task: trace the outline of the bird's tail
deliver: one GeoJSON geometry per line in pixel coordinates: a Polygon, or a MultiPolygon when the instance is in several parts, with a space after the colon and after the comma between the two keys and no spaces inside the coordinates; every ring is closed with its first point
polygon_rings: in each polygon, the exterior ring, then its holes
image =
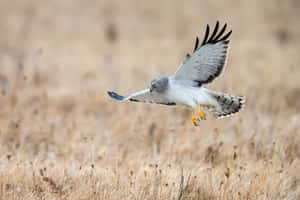
{"type": "Polygon", "coordinates": [[[230,116],[240,111],[244,106],[245,101],[245,97],[244,96],[240,96],[222,93],[215,92],[213,91],[209,91],[209,94],[216,100],[217,104],[217,106],[212,107],[208,107],[208,109],[215,117],[220,118],[230,116]]]}

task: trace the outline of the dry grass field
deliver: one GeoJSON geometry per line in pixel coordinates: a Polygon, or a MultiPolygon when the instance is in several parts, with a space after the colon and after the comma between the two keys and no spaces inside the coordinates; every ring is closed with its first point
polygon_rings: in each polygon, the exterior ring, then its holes
{"type": "Polygon", "coordinates": [[[193,199],[197,200],[238,199],[300,199],[300,0],[211,1],[197,0],[186,1],[92,0],[87,1],[59,0],[44,1],[24,0],[0,0],[0,199],[152,199],[193,199]],[[114,102],[107,96],[107,90],[113,90],[124,94],[144,89],[155,76],[171,74],[175,71],[186,54],[192,51],[196,35],[202,39],[207,22],[214,25],[217,19],[225,23],[233,30],[228,64],[223,76],[207,88],[247,96],[246,108],[236,116],[219,120],[208,114],[208,120],[201,122],[199,127],[194,127],[191,121],[191,113],[185,109],[156,105],[114,102]]]}

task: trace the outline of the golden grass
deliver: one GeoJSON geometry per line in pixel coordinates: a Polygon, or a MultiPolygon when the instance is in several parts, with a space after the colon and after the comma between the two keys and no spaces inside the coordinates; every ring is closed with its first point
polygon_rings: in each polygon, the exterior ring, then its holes
{"type": "Polygon", "coordinates": [[[0,156],[0,199],[206,199],[300,199],[300,83],[299,56],[300,48],[299,1],[185,1],[98,1],[10,1],[2,0],[0,4],[0,156]],[[197,127],[193,126],[189,112],[181,108],[131,103],[119,103],[111,100],[106,94],[106,90],[114,90],[124,94],[145,88],[154,76],[173,74],[186,52],[192,50],[195,36],[203,34],[206,23],[214,24],[217,19],[228,24],[233,30],[229,61],[224,76],[208,87],[215,90],[247,96],[247,103],[244,111],[232,117],[220,120],[214,119],[211,115],[197,127]]]}

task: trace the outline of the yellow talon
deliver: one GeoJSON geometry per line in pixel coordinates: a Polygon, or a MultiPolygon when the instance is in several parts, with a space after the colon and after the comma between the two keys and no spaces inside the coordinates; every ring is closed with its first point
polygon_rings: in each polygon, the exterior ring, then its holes
{"type": "Polygon", "coordinates": [[[194,111],[192,111],[192,121],[195,126],[198,126],[199,119],[195,117],[194,111]]]}
{"type": "Polygon", "coordinates": [[[204,113],[202,112],[201,112],[200,108],[200,104],[198,104],[198,113],[201,119],[202,120],[206,120],[206,117],[204,113]]]}

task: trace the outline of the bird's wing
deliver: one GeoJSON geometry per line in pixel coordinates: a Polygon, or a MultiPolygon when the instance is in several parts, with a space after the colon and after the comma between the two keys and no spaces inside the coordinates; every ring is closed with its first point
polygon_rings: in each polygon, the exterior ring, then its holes
{"type": "Polygon", "coordinates": [[[200,86],[203,84],[207,84],[211,82],[220,75],[225,65],[228,46],[229,41],[228,39],[232,32],[230,31],[224,35],[227,25],[226,23],[218,33],[219,26],[219,22],[217,21],[216,25],[210,37],[209,36],[210,28],[207,24],[205,35],[202,43],[199,48],[199,40],[197,36],[195,46],[193,53],[187,55],[182,63],[178,69],[172,77],[174,80],[192,81],[193,86],[200,86]]]}
{"type": "Polygon", "coordinates": [[[176,105],[176,103],[169,100],[168,99],[163,93],[159,93],[154,91],[150,92],[150,89],[146,89],[136,93],[130,94],[126,96],[125,97],[114,92],[109,91],[108,94],[109,96],[115,100],[120,101],[125,101],[127,100],[137,102],[152,103],[168,105],[176,105]]]}

